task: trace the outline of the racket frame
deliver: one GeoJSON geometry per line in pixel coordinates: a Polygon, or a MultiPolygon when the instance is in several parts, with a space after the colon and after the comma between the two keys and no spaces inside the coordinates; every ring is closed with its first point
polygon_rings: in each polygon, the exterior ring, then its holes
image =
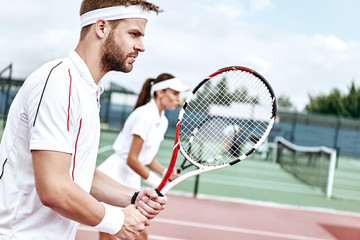
{"type": "Polygon", "coordinates": [[[199,174],[215,170],[224,168],[235,164],[241,161],[253,153],[265,140],[268,136],[270,132],[275,121],[276,114],[277,110],[276,99],[275,94],[271,86],[264,77],[255,71],[251,69],[245,67],[237,66],[230,66],[218,70],[207,77],[198,84],[189,95],[184,102],[182,107],[180,111],[176,126],[175,138],[172,156],[167,171],[158,187],[155,189],[160,196],[164,195],[169,190],[178,183],[183,181],[193,176],[199,175],[199,174]],[[268,89],[272,99],[272,113],[267,129],[259,140],[249,151],[238,158],[228,163],[216,166],[204,166],[198,163],[191,158],[183,148],[180,142],[180,131],[181,121],[187,107],[189,103],[200,87],[212,78],[217,75],[230,70],[239,70],[250,73],[261,80],[265,84],[268,89]],[[174,170],[179,150],[184,157],[190,162],[198,168],[198,169],[187,173],[177,178],[169,183],[168,182],[174,170]]]}

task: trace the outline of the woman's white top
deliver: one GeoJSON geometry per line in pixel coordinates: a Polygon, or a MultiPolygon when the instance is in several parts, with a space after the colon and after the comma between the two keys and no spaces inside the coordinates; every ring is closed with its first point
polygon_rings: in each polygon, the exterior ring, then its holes
{"type": "Polygon", "coordinates": [[[128,166],[126,162],[130,149],[133,140],[133,136],[136,135],[140,136],[144,140],[139,156],[139,160],[142,165],[147,165],[151,163],[159,149],[161,143],[163,139],[168,126],[168,122],[163,110],[160,114],[154,99],[153,98],[150,102],[134,110],[130,115],[126,121],[123,128],[113,144],[114,153],[99,166],[99,170],[104,172],[117,181],[125,185],[139,190],[141,187],[141,177],[128,166]]]}

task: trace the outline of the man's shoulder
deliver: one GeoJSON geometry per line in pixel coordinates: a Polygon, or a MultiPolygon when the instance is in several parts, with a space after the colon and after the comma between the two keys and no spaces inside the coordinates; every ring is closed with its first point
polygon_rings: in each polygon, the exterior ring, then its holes
{"type": "Polygon", "coordinates": [[[46,63],[41,66],[30,75],[29,75],[28,79],[35,78],[37,79],[42,78],[47,78],[54,75],[63,74],[61,75],[66,74],[66,71],[63,70],[69,65],[69,61],[66,60],[66,58],[60,59],[61,58],[53,60],[52,60],[46,63]]]}
{"type": "Polygon", "coordinates": [[[28,77],[25,81],[23,87],[27,91],[34,91],[36,92],[42,90],[45,86],[48,91],[53,88],[54,92],[68,89],[69,82],[64,80],[69,79],[69,70],[72,66],[68,58],[59,58],[46,63],[41,66],[31,74],[28,77]],[[38,87],[42,85],[44,87],[38,87]]]}

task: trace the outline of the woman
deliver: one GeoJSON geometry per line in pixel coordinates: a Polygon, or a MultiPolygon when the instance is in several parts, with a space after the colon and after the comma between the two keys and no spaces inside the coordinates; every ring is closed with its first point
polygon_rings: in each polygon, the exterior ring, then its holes
{"type": "MultiPolygon", "coordinates": [[[[124,124],[123,128],[113,144],[114,153],[99,166],[99,169],[107,174],[119,182],[129,187],[140,190],[141,186],[141,177],[151,187],[155,188],[160,184],[161,178],[156,174],[164,175],[167,169],[158,162],[155,158],[157,152],[163,139],[168,126],[168,121],[164,113],[165,109],[174,110],[180,102],[180,92],[189,90],[189,87],[185,85],[171,74],[163,73],[155,79],[150,78],[146,80],[139,95],[133,111],[124,124]]],[[[116,237],[104,233],[100,233],[100,240],[111,239],[116,239],[116,237]]],[[[140,240],[147,239],[147,234],[145,230],[135,239],[140,240]]],[[[169,180],[172,180],[179,176],[175,170],[169,180]]]]}

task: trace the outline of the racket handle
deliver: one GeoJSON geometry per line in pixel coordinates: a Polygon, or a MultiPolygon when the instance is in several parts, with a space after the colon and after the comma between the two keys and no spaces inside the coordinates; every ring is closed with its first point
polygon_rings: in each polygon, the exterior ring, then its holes
{"type": "Polygon", "coordinates": [[[163,197],[164,195],[157,189],[155,189],[155,190],[158,195],[158,196],[163,197]]]}

